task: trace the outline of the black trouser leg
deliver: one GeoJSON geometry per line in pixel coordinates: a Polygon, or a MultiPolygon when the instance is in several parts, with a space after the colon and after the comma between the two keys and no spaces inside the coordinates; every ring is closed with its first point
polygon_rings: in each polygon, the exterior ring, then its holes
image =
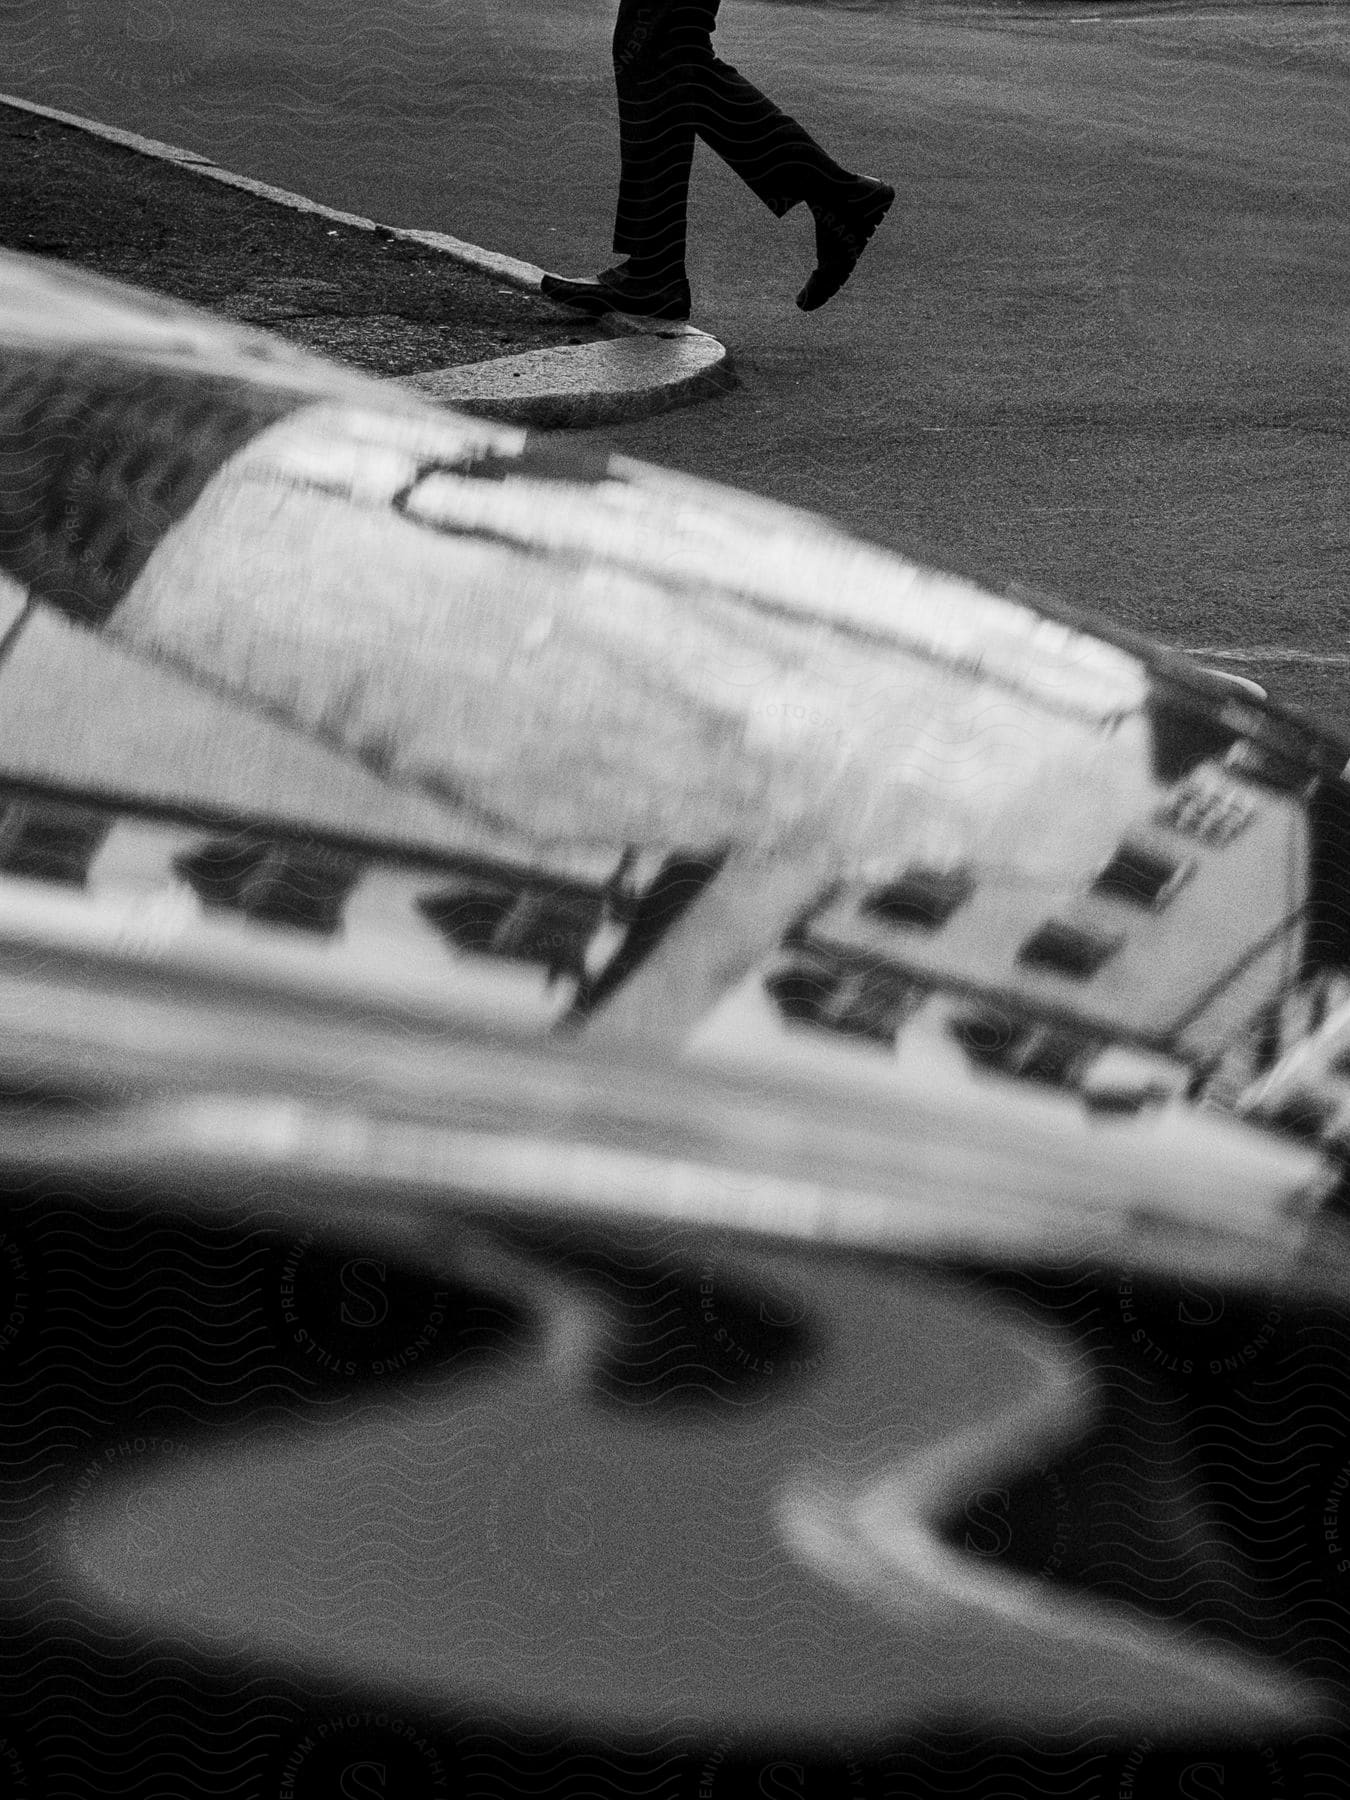
{"type": "Polygon", "coordinates": [[[677,280],[684,274],[688,184],[695,136],[701,137],[778,217],[802,200],[812,200],[848,176],[804,129],[711,50],[718,0],[621,0],[613,47],[620,127],[621,175],[613,244],[616,251],[631,257],[656,280],[677,280]]]}

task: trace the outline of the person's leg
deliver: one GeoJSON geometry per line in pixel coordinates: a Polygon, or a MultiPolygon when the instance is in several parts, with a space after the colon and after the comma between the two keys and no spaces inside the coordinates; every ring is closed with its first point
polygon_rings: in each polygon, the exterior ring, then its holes
{"type": "Polygon", "coordinates": [[[668,76],[668,58],[690,36],[707,38],[718,0],[621,0],[613,41],[613,61],[619,120],[621,169],[612,248],[644,277],[669,282],[684,279],[688,185],[695,135],[685,96],[668,76]]]}
{"type": "Polygon", "coordinates": [[[839,165],[799,122],[781,110],[737,70],[716,56],[708,36],[700,43],[687,40],[672,57],[666,79],[699,138],[722,159],[776,216],[783,216],[798,203],[823,199],[855,177],[839,165]]]}
{"type": "Polygon", "coordinates": [[[819,266],[797,301],[808,310],[838,290],[894,196],[887,185],[844,171],[804,129],[712,51],[719,0],[621,0],[612,45],[619,113],[621,173],[612,247],[628,261],[593,284],[545,277],[544,292],[553,298],[592,310],[656,311],[662,317],[688,317],[689,301],[685,265],[688,187],[695,134],[703,138],[778,217],[805,200],[815,216],[819,266]]]}
{"type": "Polygon", "coordinates": [[[627,260],[594,281],[575,281],[546,274],[540,286],[548,298],[594,313],[614,310],[674,319],[688,318],[691,303],[684,269],[687,190],[694,143],[693,125],[678,104],[673,104],[662,78],[663,56],[693,7],[707,11],[704,0],[621,0],[613,41],[613,61],[619,116],[621,171],[613,240],[614,250],[627,260]]]}
{"type": "MultiPolygon", "coordinates": [[[[664,47],[661,87],[673,116],[692,124],[694,130],[778,217],[805,200],[815,219],[818,266],[799,295],[797,304],[807,311],[820,306],[842,286],[893,201],[895,191],[883,181],[849,172],[836,162],[799,123],[777,107],[737,71],[714,54],[711,39],[718,0],[688,0],[683,28],[673,32],[664,47]],[[698,29],[690,15],[702,14],[698,29]]],[[[688,170],[686,157],[680,195],[682,210],[688,170]]]]}
{"type": "Polygon", "coordinates": [[[736,70],[716,57],[711,44],[720,0],[621,0],[612,47],[619,109],[621,172],[613,245],[616,252],[682,268],[683,233],[694,135],[701,137],[779,217],[807,197],[817,197],[850,178],[797,121],[785,114],[736,70]]]}

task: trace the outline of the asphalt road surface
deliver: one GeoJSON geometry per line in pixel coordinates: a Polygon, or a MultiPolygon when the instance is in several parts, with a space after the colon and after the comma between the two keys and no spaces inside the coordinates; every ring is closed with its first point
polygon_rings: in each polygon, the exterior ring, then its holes
{"type": "MultiPolygon", "coordinates": [[[[829,512],[880,542],[994,585],[1048,591],[1215,660],[1350,731],[1350,598],[1346,584],[1347,145],[1350,135],[1350,8],[1316,3],[1182,7],[1094,1],[1024,8],[926,4],[808,6],[725,0],[717,47],[850,164],[895,180],[901,198],[847,291],[819,314],[802,315],[792,299],[812,261],[809,217],[775,221],[705,149],[696,156],[691,266],[696,320],[731,346],[742,385],[724,400],[603,434],[624,449],[829,512]]],[[[394,223],[436,228],[572,273],[604,265],[618,159],[607,51],[615,0],[405,0],[364,9],[335,0],[221,0],[209,10],[178,0],[12,0],[2,16],[6,90],[201,149],[230,167],[394,223]]]]}

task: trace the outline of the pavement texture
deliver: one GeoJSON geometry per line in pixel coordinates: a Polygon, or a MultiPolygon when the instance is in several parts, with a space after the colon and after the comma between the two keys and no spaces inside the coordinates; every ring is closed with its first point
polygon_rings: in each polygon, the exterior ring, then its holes
{"type": "Polygon", "coordinates": [[[721,393],[731,384],[729,357],[718,341],[692,327],[608,318],[594,322],[549,302],[538,291],[540,268],[439,233],[394,228],[231,173],[194,152],[5,96],[0,113],[0,247],[66,261],[270,331],[319,354],[414,388],[434,401],[493,418],[553,428],[620,423],[721,393]]]}

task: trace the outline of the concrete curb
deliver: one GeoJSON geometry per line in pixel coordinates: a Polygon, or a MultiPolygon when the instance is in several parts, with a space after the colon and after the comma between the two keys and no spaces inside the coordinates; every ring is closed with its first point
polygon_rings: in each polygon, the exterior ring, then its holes
{"type": "Polygon", "coordinates": [[[607,343],[551,348],[464,367],[457,367],[401,378],[399,384],[434,400],[501,421],[525,420],[540,428],[562,428],[614,423],[688,403],[731,386],[724,348],[704,333],[692,332],[678,337],[622,335],[607,343]]]}
{"type": "MultiPolygon", "coordinates": [[[[609,313],[598,322],[614,341],[570,347],[557,347],[395,378],[430,399],[495,419],[547,428],[573,428],[635,420],[726,391],[736,384],[728,351],[715,337],[687,324],[633,319],[609,313]]],[[[0,105],[52,120],[284,206],[357,229],[416,243],[497,278],[522,291],[538,294],[544,269],[439,232],[393,226],[325,206],[302,196],[224,169],[195,152],[2,92],[0,105]]]]}

